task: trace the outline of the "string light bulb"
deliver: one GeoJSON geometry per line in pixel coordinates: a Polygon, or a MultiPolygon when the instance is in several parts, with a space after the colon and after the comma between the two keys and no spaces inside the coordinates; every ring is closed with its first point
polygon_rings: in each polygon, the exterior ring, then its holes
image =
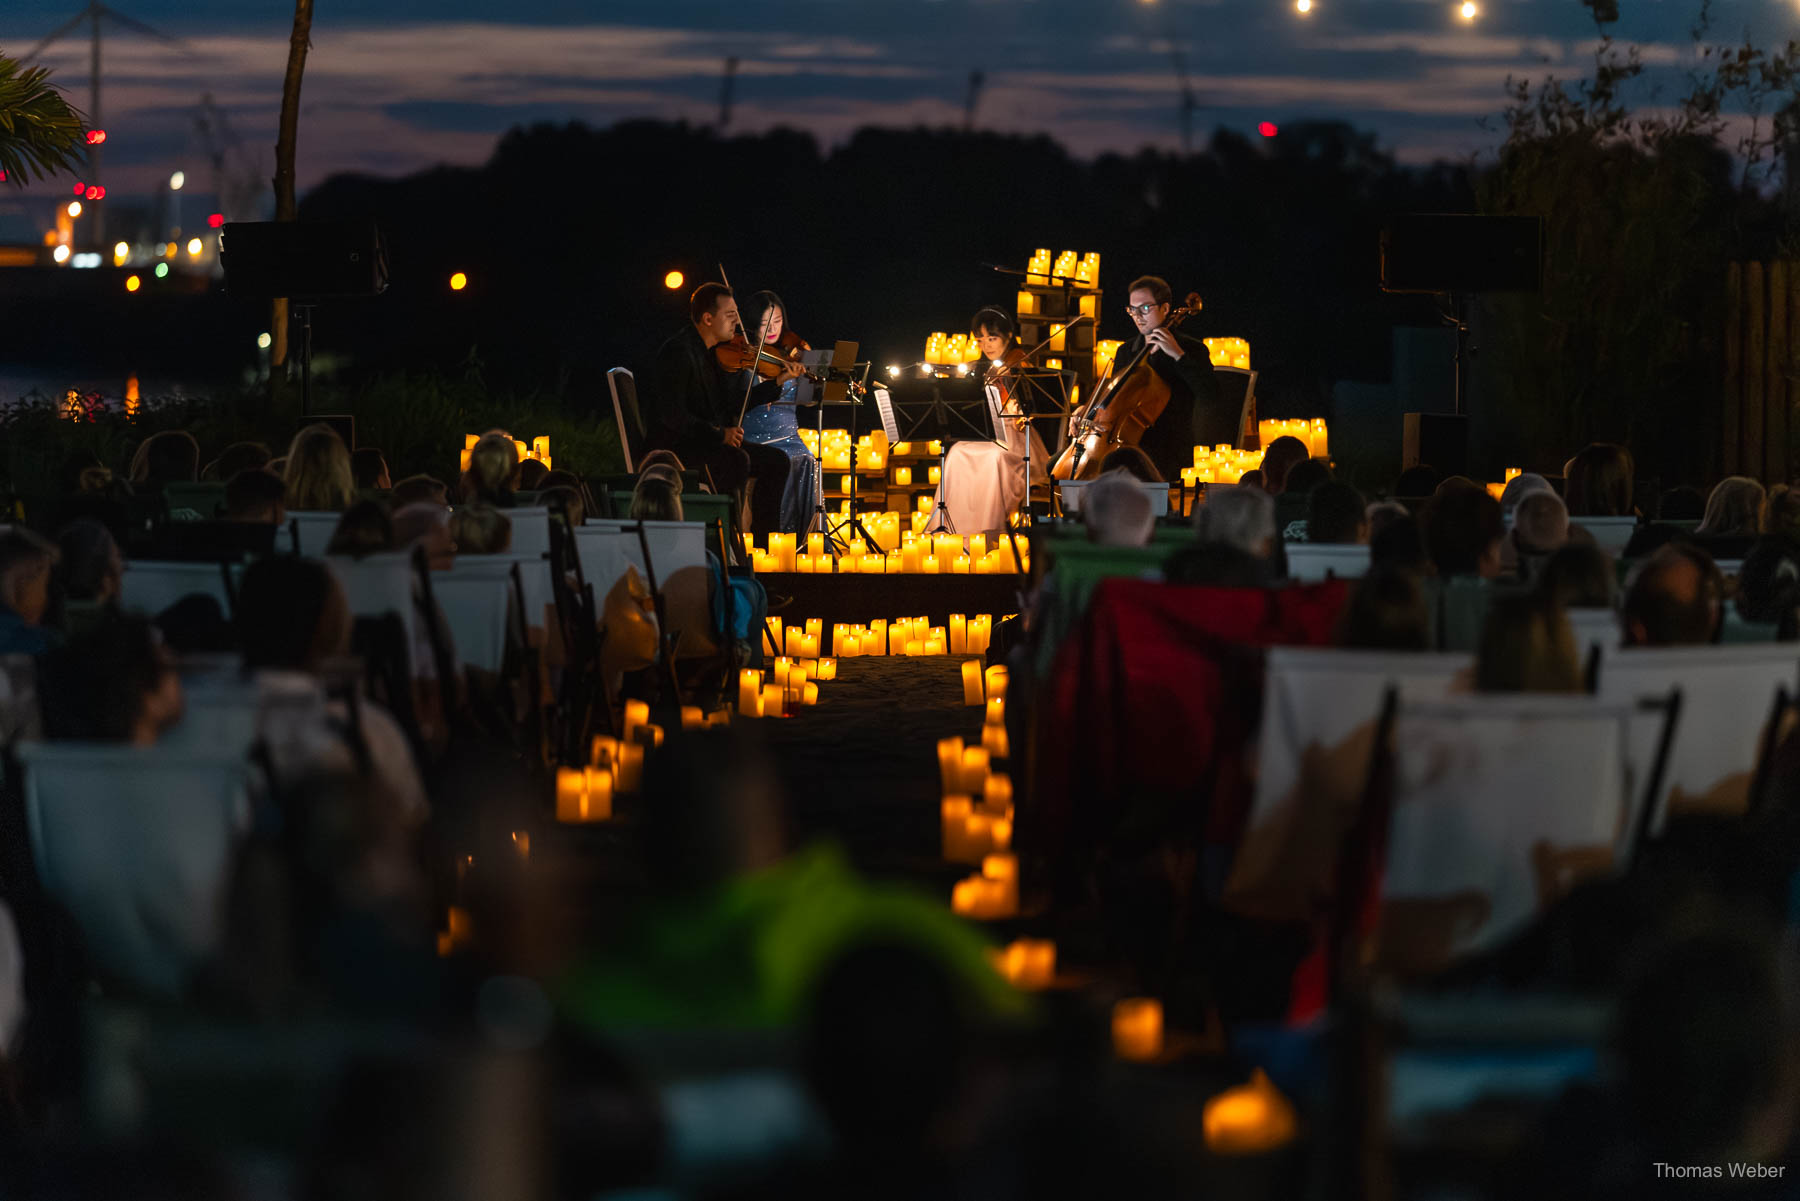
{"type": "Polygon", "coordinates": [[[1458,11],[1461,19],[1467,22],[1472,22],[1479,14],[1479,9],[1474,0],[1464,0],[1458,11]]]}
{"type": "Polygon", "coordinates": [[[1297,13],[1303,16],[1309,15],[1313,8],[1313,0],[1295,0],[1295,9],[1297,13]]]}

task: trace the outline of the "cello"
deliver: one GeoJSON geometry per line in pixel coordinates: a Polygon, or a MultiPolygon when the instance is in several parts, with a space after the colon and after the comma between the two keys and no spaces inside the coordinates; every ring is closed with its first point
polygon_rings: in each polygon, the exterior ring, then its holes
{"type": "MultiPolygon", "coordinates": [[[[1072,422],[1070,442],[1050,468],[1054,480],[1091,480],[1100,474],[1105,458],[1119,446],[1137,446],[1146,430],[1160,418],[1171,398],[1170,387],[1147,361],[1154,347],[1147,341],[1121,372],[1111,373],[1072,422]]],[[[1162,328],[1174,331],[1186,317],[1201,310],[1200,294],[1189,292],[1182,307],[1173,310],[1162,328]]]]}

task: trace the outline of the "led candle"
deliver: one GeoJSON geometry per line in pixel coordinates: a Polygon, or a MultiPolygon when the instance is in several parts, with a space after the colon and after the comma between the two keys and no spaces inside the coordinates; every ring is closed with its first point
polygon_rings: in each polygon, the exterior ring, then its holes
{"type": "Polygon", "coordinates": [[[1002,725],[987,724],[983,726],[982,745],[989,753],[991,759],[1009,759],[1009,743],[1006,728],[1002,725]]]}
{"type": "Polygon", "coordinates": [[[870,623],[868,633],[861,642],[860,654],[871,656],[884,656],[888,649],[888,641],[887,624],[885,619],[875,619],[870,623]]]}
{"type": "Polygon", "coordinates": [[[988,552],[986,533],[978,533],[970,536],[968,540],[968,552],[972,558],[979,558],[988,552]]]}
{"type": "Polygon", "coordinates": [[[939,638],[927,638],[922,645],[922,653],[929,656],[941,655],[945,654],[945,643],[939,638]]]}
{"type": "Polygon", "coordinates": [[[942,857],[949,862],[969,862],[970,858],[966,843],[965,823],[972,811],[971,797],[961,795],[945,795],[940,804],[942,839],[942,857]]]}
{"type": "Polygon", "coordinates": [[[801,555],[796,559],[795,569],[798,573],[807,574],[814,574],[816,561],[811,555],[801,555]]]}
{"type": "Polygon", "coordinates": [[[636,792],[640,784],[645,753],[644,745],[639,744],[622,744],[620,748],[617,772],[613,779],[614,788],[621,792],[636,792]]]}
{"type": "Polygon", "coordinates": [[[990,762],[988,753],[983,747],[964,747],[958,781],[958,791],[973,795],[983,793],[989,772],[990,762]]]}
{"type": "Polygon", "coordinates": [[[740,682],[738,712],[743,716],[752,717],[761,717],[761,698],[762,674],[760,670],[746,669],[740,671],[740,682]]]}
{"type": "Polygon", "coordinates": [[[835,680],[837,672],[837,661],[833,658],[822,658],[818,660],[816,672],[816,680],[835,680]]]}
{"type": "Polygon", "coordinates": [[[1017,987],[1032,990],[1048,988],[1054,982],[1056,954],[1054,941],[1044,939],[1019,939],[1007,948],[1012,964],[1012,973],[1009,977],[1017,987]]]}
{"type": "Polygon", "coordinates": [[[652,749],[661,747],[664,737],[664,730],[661,725],[654,723],[646,723],[635,728],[634,732],[637,742],[652,749]]]}
{"type": "Polygon", "coordinates": [[[953,559],[951,568],[952,574],[970,574],[970,557],[965,554],[960,554],[953,559]]]}
{"type": "Polygon", "coordinates": [[[965,654],[967,642],[966,617],[958,612],[949,615],[947,624],[948,650],[952,654],[965,654]]]}
{"type": "Polygon", "coordinates": [[[1328,431],[1324,419],[1315,419],[1311,426],[1310,436],[1311,453],[1312,457],[1328,457],[1328,431]]]}
{"type": "Polygon", "coordinates": [[[987,668],[985,672],[986,694],[987,698],[991,700],[1004,697],[1007,689],[1008,672],[1006,667],[1002,665],[995,665],[987,668]]]}
{"type": "Polygon", "coordinates": [[[761,716],[772,718],[785,716],[785,705],[786,689],[782,685],[770,684],[763,687],[761,716]]]}
{"type": "Polygon", "coordinates": [[[910,466],[898,466],[893,469],[893,479],[896,487],[910,487],[912,483],[912,474],[910,466]]]}
{"type": "Polygon", "coordinates": [[[586,798],[585,771],[580,768],[558,768],[556,780],[556,817],[559,822],[576,822],[584,820],[586,798]]]}
{"type": "Polygon", "coordinates": [[[896,623],[888,629],[888,653],[894,655],[902,655],[907,653],[905,648],[909,632],[908,627],[902,623],[896,623]]]}
{"type": "Polygon", "coordinates": [[[766,655],[778,655],[782,653],[782,619],[777,616],[770,616],[765,622],[763,640],[763,648],[766,655]]]}
{"type": "Polygon", "coordinates": [[[1004,694],[988,699],[986,703],[985,722],[990,725],[1004,724],[1004,694]]]}
{"type": "Polygon", "coordinates": [[[825,552],[823,532],[814,532],[807,535],[807,552],[814,557],[822,556],[825,552]]]}
{"type": "Polygon", "coordinates": [[[623,715],[621,735],[621,741],[629,743],[635,740],[635,731],[649,721],[649,712],[647,703],[637,700],[626,700],[623,706],[623,715]]]}
{"type": "Polygon", "coordinates": [[[983,808],[994,815],[1004,817],[1013,804],[1013,792],[1010,777],[1007,773],[990,771],[983,786],[983,808]]]}
{"type": "Polygon", "coordinates": [[[619,744],[619,740],[607,735],[600,735],[593,738],[590,748],[590,765],[611,768],[616,765],[619,744]]]}
{"type": "Polygon", "coordinates": [[[805,636],[801,641],[801,657],[810,658],[819,658],[820,646],[820,638],[818,634],[813,633],[805,636]]]}
{"type": "Polygon", "coordinates": [[[819,693],[818,685],[810,680],[803,684],[801,701],[804,706],[812,706],[817,704],[819,693]]]}
{"type": "Polygon", "coordinates": [[[941,475],[940,466],[933,465],[928,468],[928,483],[935,486],[941,484],[941,475]]]}
{"type": "Polygon", "coordinates": [[[925,653],[924,649],[925,645],[923,641],[918,639],[910,639],[905,643],[904,654],[909,657],[916,657],[921,656],[925,653]]]}
{"type": "Polygon", "coordinates": [[[1008,851],[986,855],[982,861],[982,875],[999,886],[999,906],[1002,911],[1001,916],[1016,916],[1019,901],[1018,866],[1017,857],[1008,851]]]}
{"type": "Polygon", "coordinates": [[[823,629],[822,618],[809,618],[804,620],[804,633],[811,638],[818,639],[822,635],[823,629]]]}
{"type": "Polygon", "coordinates": [[[701,708],[697,706],[682,706],[680,712],[681,728],[685,731],[704,728],[705,716],[701,708]]]}
{"type": "Polygon", "coordinates": [[[1204,1108],[1202,1126],[1207,1149],[1215,1153],[1231,1155],[1265,1153],[1291,1142],[1295,1136],[1297,1123],[1292,1103],[1275,1087],[1261,1068],[1256,1068],[1249,1083],[1228,1089],[1208,1100],[1204,1108]]]}
{"type": "Polygon", "coordinates": [[[974,659],[965,659],[961,665],[961,670],[964,693],[964,704],[971,706],[979,706],[984,704],[984,685],[982,677],[980,660],[974,659]]]}
{"type": "Polygon", "coordinates": [[[938,574],[940,561],[937,555],[931,554],[927,554],[922,561],[921,569],[924,574],[938,574]]]}
{"type": "Polygon", "coordinates": [[[980,916],[986,892],[985,882],[977,876],[958,881],[953,887],[952,900],[952,909],[955,915],[972,918],[980,916]]]}
{"type": "Polygon", "coordinates": [[[861,556],[861,571],[865,574],[883,574],[884,556],[878,553],[868,553],[861,556]]]}
{"type": "Polygon", "coordinates": [[[1155,1059],[1161,1054],[1163,1039],[1163,1014],[1160,1002],[1152,998],[1128,998],[1115,1003],[1112,1016],[1113,1040],[1116,1054],[1125,1059],[1144,1061],[1155,1059]]]}
{"type": "Polygon", "coordinates": [[[962,737],[953,737],[938,740],[937,747],[941,781],[941,795],[948,795],[959,792],[958,784],[963,753],[965,748],[962,737]]]}

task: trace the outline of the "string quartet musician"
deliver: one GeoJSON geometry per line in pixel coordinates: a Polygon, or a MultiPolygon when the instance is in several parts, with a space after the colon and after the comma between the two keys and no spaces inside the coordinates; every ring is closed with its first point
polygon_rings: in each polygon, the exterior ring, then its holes
{"type": "Polygon", "coordinates": [[[1143,432],[1139,445],[1165,479],[1175,479],[1182,467],[1191,465],[1194,445],[1238,444],[1240,412],[1220,397],[1208,351],[1198,338],[1164,327],[1172,310],[1171,286],[1160,276],[1146,275],[1134,280],[1128,288],[1128,310],[1137,335],[1118,349],[1114,361],[1116,365],[1128,364],[1147,343],[1152,349],[1145,362],[1169,387],[1170,402],[1155,422],[1143,432]]]}
{"type": "Polygon", "coordinates": [[[1049,458],[1040,437],[1026,422],[1019,398],[1017,370],[1024,358],[1010,318],[998,309],[983,308],[971,319],[971,332],[982,354],[976,368],[984,372],[987,384],[999,389],[1006,420],[995,441],[975,439],[952,444],[945,459],[936,500],[943,505],[955,533],[966,535],[1004,531],[1010,515],[1019,508],[1027,490],[1026,447],[1030,447],[1031,482],[1047,482],[1049,458]]]}
{"type": "MultiPolygon", "coordinates": [[[[701,284],[690,297],[688,325],[660,346],[653,365],[652,426],[648,440],[652,449],[670,449],[688,466],[704,468],[717,491],[735,496],[740,514],[748,505],[750,529],[766,532],[782,529],[782,500],[790,469],[789,455],[781,449],[747,440],[739,419],[746,397],[741,383],[718,363],[714,349],[737,335],[741,324],[733,292],[721,283],[701,284]]],[[[803,374],[799,363],[785,365],[776,379],[759,382],[750,392],[750,406],[778,398],[780,387],[803,374]]]]}
{"type": "MultiPolygon", "coordinates": [[[[782,498],[779,527],[783,532],[806,533],[816,517],[819,500],[819,482],[816,460],[798,434],[799,379],[790,377],[778,384],[772,396],[766,384],[752,390],[751,404],[744,416],[745,442],[781,450],[788,457],[790,468],[782,498]]],[[[764,346],[782,353],[797,340],[788,336],[787,309],[778,294],[766,290],[754,294],[746,301],[746,336],[754,342],[760,334],[764,346]]],[[[740,394],[745,384],[742,372],[733,384],[740,394]]]]}

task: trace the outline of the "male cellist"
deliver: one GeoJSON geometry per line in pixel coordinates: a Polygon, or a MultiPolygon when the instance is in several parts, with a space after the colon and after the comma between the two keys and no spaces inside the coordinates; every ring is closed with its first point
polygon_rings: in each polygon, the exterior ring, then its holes
{"type": "MultiPolygon", "coordinates": [[[[739,313],[731,290],[719,283],[704,283],[692,293],[688,325],[661,345],[654,366],[649,445],[654,449],[670,449],[689,467],[706,469],[716,490],[736,496],[741,509],[744,490],[748,487],[752,529],[767,532],[781,529],[781,501],[789,469],[788,455],[777,448],[746,442],[740,420],[745,397],[713,355],[715,347],[732,339],[740,329],[739,313]]],[[[784,367],[779,379],[758,386],[766,388],[795,377],[803,370],[796,364],[784,367]]]]}
{"type": "Polygon", "coordinates": [[[1128,309],[1138,335],[1118,349],[1114,362],[1127,363],[1148,343],[1153,349],[1144,362],[1170,387],[1170,401],[1156,421],[1143,432],[1139,445],[1166,480],[1175,478],[1183,466],[1191,465],[1193,446],[1238,443],[1240,414],[1219,400],[1209,354],[1202,341],[1181,331],[1163,328],[1172,311],[1170,286],[1163,278],[1149,274],[1132,281],[1128,291],[1128,309]]]}

